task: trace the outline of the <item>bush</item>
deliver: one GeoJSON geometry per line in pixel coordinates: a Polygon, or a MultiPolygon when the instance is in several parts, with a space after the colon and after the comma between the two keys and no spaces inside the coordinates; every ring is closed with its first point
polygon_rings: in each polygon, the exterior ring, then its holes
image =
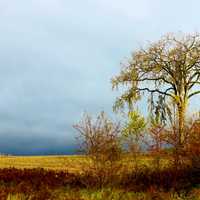
{"type": "MultiPolygon", "coordinates": [[[[89,157],[89,161],[87,165],[83,167],[84,172],[90,176],[92,175],[94,177],[95,185],[102,186],[109,183],[114,183],[114,179],[119,175],[119,171],[121,167],[120,158],[121,160],[122,151],[120,143],[120,132],[121,132],[119,123],[114,123],[109,119],[107,117],[105,113],[101,112],[94,121],[90,115],[85,114],[82,120],[77,124],[73,127],[80,132],[79,138],[78,136],[80,147],[80,151],[89,157]]],[[[92,183],[88,182],[87,185],[91,187],[92,183]]]]}
{"type": "Polygon", "coordinates": [[[199,169],[200,171],[200,120],[196,120],[192,125],[189,131],[188,136],[187,142],[186,145],[186,154],[189,159],[190,160],[193,167],[199,169]]]}

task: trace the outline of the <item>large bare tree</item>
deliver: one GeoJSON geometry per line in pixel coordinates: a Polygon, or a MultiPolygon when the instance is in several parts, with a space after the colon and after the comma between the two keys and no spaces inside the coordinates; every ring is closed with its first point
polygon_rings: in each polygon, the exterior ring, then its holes
{"type": "Polygon", "coordinates": [[[155,43],[150,43],[148,47],[134,52],[129,60],[123,66],[120,74],[112,79],[112,83],[113,89],[117,89],[119,85],[126,86],[126,91],[121,96],[117,98],[114,107],[115,109],[122,108],[126,105],[131,106],[146,92],[148,93],[159,101],[160,99],[160,109],[162,103],[171,101],[175,106],[177,111],[178,129],[178,144],[181,145],[184,143],[184,130],[185,116],[189,100],[194,96],[200,93],[199,85],[200,87],[200,35],[195,33],[190,35],[178,34],[180,35],[168,34],[155,43]]]}

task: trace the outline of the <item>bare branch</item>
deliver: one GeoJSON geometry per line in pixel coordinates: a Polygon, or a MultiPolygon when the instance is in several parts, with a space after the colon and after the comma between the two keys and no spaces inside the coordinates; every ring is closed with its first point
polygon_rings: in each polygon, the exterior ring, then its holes
{"type": "Polygon", "coordinates": [[[157,93],[161,94],[165,96],[171,96],[169,97],[174,98],[173,95],[169,94],[171,93],[166,93],[170,90],[173,90],[172,86],[171,88],[169,88],[164,91],[158,90],[160,89],[156,89],[142,88],[137,88],[138,91],[146,91],[152,93],[157,93]]]}
{"type": "Polygon", "coordinates": [[[187,97],[190,98],[198,94],[200,94],[200,91],[196,91],[192,93],[187,97]]]}

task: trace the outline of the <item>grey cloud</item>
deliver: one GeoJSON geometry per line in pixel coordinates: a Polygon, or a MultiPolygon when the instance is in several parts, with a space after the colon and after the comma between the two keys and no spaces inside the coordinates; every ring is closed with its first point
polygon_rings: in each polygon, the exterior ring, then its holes
{"type": "MultiPolygon", "coordinates": [[[[66,147],[66,153],[72,151],[67,148],[75,145],[76,132],[72,127],[80,118],[84,110],[94,114],[102,110],[106,111],[114,118],[111,107],[118,92],[111,92],[110,78],[120,70],[120,62],[130,55],[131,51],[141,45],[145,40],[157,40],[164,32],[177,31],[177,27],[183,27],[183,31],[190,31],[199,25],[199,21],[193,15],[183,16],[182,12],[173,23],[165,8],[171,9],[172,0],[167,3],[157,0],[150,3],[146,0],[140,2],[128,0],[122,1],[88,0],[84,1],[78,0],[71,1],[59,0],[20,0],[16,1],[8,0],[1,0],[0,5],[0,139],[0,151],[23,153],[47,153],[64,152],[66,147]],[[191,26],[188,21],[192,22],[191,26]]],[[[176,17],[175,8],[172,11],[172,16],[176,17]]],[[[189,3],[184,2],[184,11],[189,3]]],[[[175,3],[177,9],[179,4],[175,3]]]]}

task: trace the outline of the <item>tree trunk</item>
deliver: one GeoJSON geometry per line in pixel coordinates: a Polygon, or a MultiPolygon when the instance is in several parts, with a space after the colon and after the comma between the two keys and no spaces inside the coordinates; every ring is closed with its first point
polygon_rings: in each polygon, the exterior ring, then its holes
{"type": "Polygon", "coordinates": [[[178,141],[179,145],[183,145],[184,139],[184,131],[185,115],[185,105],[178,105],[178,135],[179,133],[178,137],[178,141]]]}
{"type": "Polygon", "coordinates": [[[175,145],[174,163],[175,168],[178,169],[181,163],[181,155],[183,151],[183,146],[185,138],[184,130],[185,122],[185,118],[186,104],[178,102],[176,105],[177,107],[177,111],[178,127],[178,132],[174,132],[177,134],[176,137],[175,145]]]}
{"type": "Polygon", "coordinates": [[[184,102],[182,103],[180,105],[180,102],[177,106],[178,110],[178,144],[181,148],[183,144],[185,139],[184,129],[185,123],[185,116],[186,106],[184,102]]]}

